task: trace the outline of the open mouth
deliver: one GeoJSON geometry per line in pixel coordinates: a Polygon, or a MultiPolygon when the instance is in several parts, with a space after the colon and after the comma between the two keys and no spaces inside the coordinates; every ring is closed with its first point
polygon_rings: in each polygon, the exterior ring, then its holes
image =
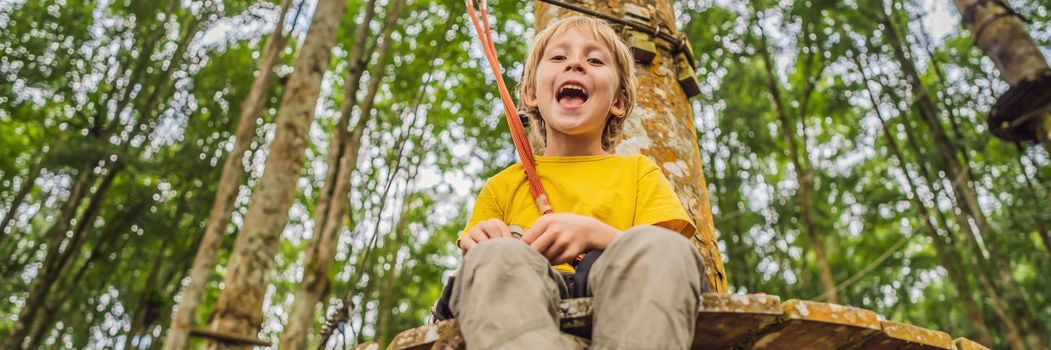
{"type": "Polygon", "coordinates": [[[581,106],[586,103],[588,96],[586,89],[581,85],[571,82],[563,84],[558,90],[556,94],[556,99],[561,106],[568,108],[572,108],[581,106]]]}

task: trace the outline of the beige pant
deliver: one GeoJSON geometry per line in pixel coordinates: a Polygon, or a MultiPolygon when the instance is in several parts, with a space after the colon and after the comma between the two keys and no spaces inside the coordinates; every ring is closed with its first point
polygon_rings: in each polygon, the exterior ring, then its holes
{"type": "MultiPolygon", "coordinates": [[[[703,288],[703,261],[687,239],[672,231],[653,226],[641,226],[629,230],[610,245],[595,262],[588,277],[588,285],[593,298],[593,324],[591,349],[688,349],[692,341],[695,319],[703,288]]],[[[558,325],[558,304],[569,293],[563,279],[544,257],[519,240],[504,238],[486,241],[473,248],[466,256],[452,291],[450,305],[458,321],[469,349],[568,349],[560,336],[558,325]]]]}

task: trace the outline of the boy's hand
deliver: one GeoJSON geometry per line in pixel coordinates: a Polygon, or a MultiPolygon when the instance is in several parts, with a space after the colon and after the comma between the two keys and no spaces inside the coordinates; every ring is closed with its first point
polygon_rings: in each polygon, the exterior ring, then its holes
{"type": "Polygon", "coordinates": [[[568,263],[586,250],[591,249],[604,249],[622,232],[594,218],[570,213],[553,213],[555,214],[542,215],[525,234],[522,240],[544,256],[553,264],[568,263]]]}
{"type": "Polygon", "coordinates": [[[483,241],[495,238],[508,237],[512,237],[511,232],[506,223],[498,219],[490,219],[479,222],[459,241],[459,246],[464,254],[483,241]]]}

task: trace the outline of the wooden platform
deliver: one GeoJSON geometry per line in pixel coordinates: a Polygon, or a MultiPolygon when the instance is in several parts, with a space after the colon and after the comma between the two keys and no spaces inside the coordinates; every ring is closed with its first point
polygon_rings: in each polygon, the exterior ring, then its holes
{"type": "MultiPolygon", "coordinates": [[[[721,294],[712,293],[704,295],[698,314],[697,328],[692,349],[856,349],[861,350],[922,349],[982,350],[988,348],[965,338],[953,339],[948,333],[890,321],[879,321],[874,312],[859,308],[802,300],[789,300],[783,303],[778,296],[759,294],[721,294]]],[[[387,350],[464,349],[464,343],[456,320],[449,320],[408,330],[396,336],[387,350]]],[[[591,323],[591,298],[564,300],[561,305],[561,327],[563,332],[589,339],[591,323]]]]}

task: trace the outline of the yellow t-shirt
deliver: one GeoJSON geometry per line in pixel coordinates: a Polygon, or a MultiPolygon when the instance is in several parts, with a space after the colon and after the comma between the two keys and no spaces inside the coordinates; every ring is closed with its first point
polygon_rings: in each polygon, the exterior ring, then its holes
{"type": "MultiPolygon", "coordinates": [[[[598,155],[594,156],[535,156],[537,172],[554,212],[573,213],[595,218],[619,230],[626,230],[637,225],[658,225],[689,236],[694,233],[695,227],[662,172],[650,158],[642,155],[598,155]]],[[[517,225],[527,229],[539,218],[539,212],[529,190],[529,186],[522,165],[516,163],[489,179],[478,195],[470,219],[461,236],[481,221],[496,218],[510,225],[517,225]]],[[[573,271],[568,265],[559,265],[558,270],[573,271]]]]}

